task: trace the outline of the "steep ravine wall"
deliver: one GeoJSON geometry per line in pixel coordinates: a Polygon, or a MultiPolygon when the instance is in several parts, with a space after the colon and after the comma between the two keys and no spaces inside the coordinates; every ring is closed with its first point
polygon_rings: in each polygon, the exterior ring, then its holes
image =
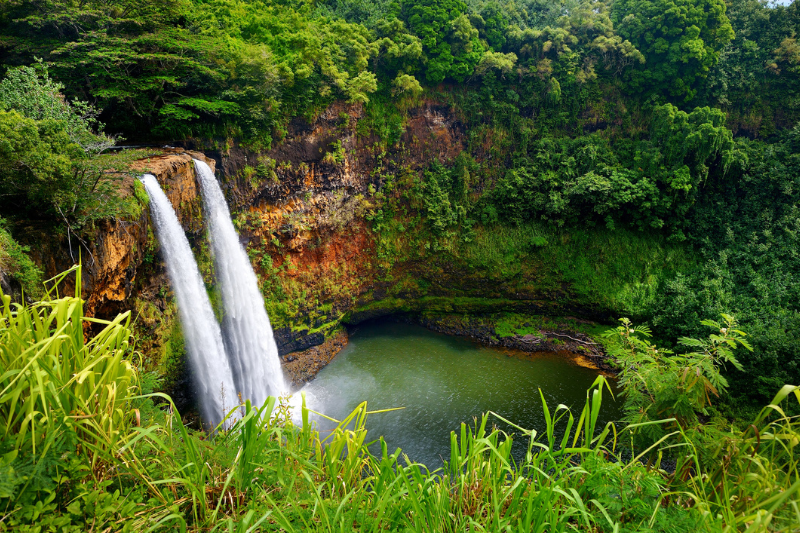
{"type": "MultiPolygon", "coordinates": [[[[235,144],[218,148],[199,141],[186,143],[216,160],[227,196],[238,219],[237,226],[250,251],[254,266],[264,283],[263,289],[274,325],[281,353],[303,350],[320,343],[345,319],[357,323],[363,306],[382,299],[393,285],[393,273],[381,268],[376,259],[376,237],[367,218],[377,203],[374,193],[382,188],[383,174],[398,172],[421,172],[433,159],[452,160],[463,148],[463,129],[459,120],[444,106],[428,103],[411,110],[401,140],[393,147],[385,147],[375,135],[359,133],[359,125],[365,118],[362,106],[338,103],[332,106],[310,123],[298,118],[291,123],[286,139],[268,151],[256,152],[235,144]]],[[[369,311],[365,318],[393,313],[393,308],[377,313],[369,311]]]]}
{"type": "MultiPolygon", "coordinates": [[[[291,123],[286,139],[267,151],[257,152],[235,144],[227,144],[222,148],[195,142],[186,143],[215,159],[241,234],[259,275],[282,353],[305,349],[320,342],[343,322],[352,324],[373,318],[401,313],[418,317],[424,314],[484,314],[511,312],[607,319],[609,310],[588,306],[569,295],[569,288],[560,283],[547,284],[534,277],[477,271],[450,261],[446,254],[433,254],[409,248],[413,214],[407,215],[407,231],[393,234],[396,247],[405,250],[396,257],[386,260],[372,218],[383,200],[387,180],[406,181],[395,186],[391,195],[400,196],[429,169],[432,161],[451,162],[466,148],[465,129],[457,114],[447,106],[428,102],[407,111],[402,133],[395,143],[387,143],[361,124],[369,120],[360,104],[335,104],[310,123],[298,118],[291,123]]],[[[488,150],[479,157],[491,158],[488,150]]]]}
{"type": "MultiPolygon", "coordinates": [[[[420,175],[434,159],[450,161],[464,149],[464,130],[457,116],[446,107],[429,102],[408,111],[402,137],[390,146],[358,126],[365,118],[361,105],[336,104],[310,123],[297,119],[290,126],[287,138],[270,150],[257,152],[233,143],[185,142],[186,148],[164,150],[164,154],[135,162],[124,185],[132,191],[135,174],[149,172],[156,176],[176,210],[194,250],[207,284],[213,286],[213,268],[204,231],[201,201],[191,158],[201,158],[215,168],[230,204],[235,223],[261,282],[281,355],[302,352],[286,359],[285,366],[296,383],[312,377],[345,342],[340,325],[398,313],[434,329],[482,338],[487,336],[485,320],[479,328],[454,326],[468,323],[446,317],[514,312],[558,316],[595,317],[603,313],[571,302],[568,291],[558,286],[540,286],[519,276],[489,277],[416,250],[405,250],[403,260],[386,261],[381,254],[371,218],[380,203],[386,175],[420,175]]],[[[132,309],[140,342],[139,350],[177,385],[187,378],[182,368],[182,344],[169,285],[146,208],[138,219],[105,221],[85,244],[72,242],[72,258],[66,240],[44,239],[49,244],[36,249],[36,258],[50,275],[69,267],[80,248],[84,266],[84,296],[89,316],[109,317],[121,311],[132,309]]],[[[539,349],[564,349],[556,335],[572,330],[567,323],[551,327],[554,336],[533,343],[539,349]]],[[[487,342],[509,345],[488,333],[487,342]]],[[[406,246],[402,232],[396,236],[398,247],[406,246]]],[[[579,342],[591,342],[589,337],[578,335],[579,342]]]]}

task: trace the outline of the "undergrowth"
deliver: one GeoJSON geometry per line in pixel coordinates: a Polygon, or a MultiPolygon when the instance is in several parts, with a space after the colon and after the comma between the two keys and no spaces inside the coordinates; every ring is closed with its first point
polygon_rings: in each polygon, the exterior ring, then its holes
{"type": "Polygon", "coordinates": [[[478,271],[485,277],[496,280],[517,279],[540,290],[561,290],[565,283],[576,302],[586,305],[598,305],[615,310],[617,314],[640,317],[657,297],[656,291],[661,281],[690,268],[693,262],[685,247],[670,244],[661,236],[651,233],[617,228],[614,232],[603,228],[578,228],[560,229],[551,225],[528,223],[517,226],[476,227],[474,240],[461,246],[458,254],[470,269],[478,271]]]}
{"type": "Polygon", "coordinates": [[[0,217],[0,276],[6,276],[17,281],[25,293],[31,297],[37,297],[41,295],[40,284],[42,277],[41,269],[28,257],[29,248],[21,245],[15,241],[5,226],[5,220],[0,217]]]}

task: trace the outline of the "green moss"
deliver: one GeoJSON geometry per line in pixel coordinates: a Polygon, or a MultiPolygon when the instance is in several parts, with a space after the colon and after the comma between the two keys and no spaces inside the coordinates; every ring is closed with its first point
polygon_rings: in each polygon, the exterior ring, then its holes
{"type": "Polygon", "coordinates": [[[532,315],[506,314],[495,321],[495,331],[498,337],[502,338],[516,336],[535,335],[539,336],[541,330],[549,321],[544,317],[532,315]]]}
{"type": "Polygon", "coordinates": [[[344,162],[345,158],[345,150],[342,145],[341,140],[336,140],[329,145],[330,150],[326,152],[323,158],[323,163],[335,165],[340,165],[344,162]]]}
{"type": "MultiPolygon", "coordinates": [[[[134,162],[141,164],[141,160],[145,160],[154,156],[159,156],[163,154],[162,150],[155,148],[145,148],[143,149],[127,149],[108,152],[98,156],[98,160],[104,167],[125,170],[129,169],[134,162]]],[[[145,164],[143,172],[149,172],[150,169],[145,164]]]]}
{"type": "Polygon", "coordinates": [[[656,296],[656,290],[660,281],[674,276],[676,272],[691,269],[693,262],[686,247],[667,243],[666,239],[656,234],[622,229],[611,230],[599,228],[565,230],[537,224],[529,224],[516,227],[503,226],[477,228],[475,240],[462,246],[458,256],[467,268],[488,279],[500,281],[513,280],[517,285],[540,291],[563,291],[566,287],[573,302],[584,306],[603,307],[621,314],[636,316],[642,313],[656,296]]]}
{"type": "Polygon", "coordinates": [[[316,333],[321,332],[325,334],[326,338],[335,330],[340,327],[341,320],[341,316],[336,319],[322,324],[314,328],[308,330],[308,335],[316,333]]]}

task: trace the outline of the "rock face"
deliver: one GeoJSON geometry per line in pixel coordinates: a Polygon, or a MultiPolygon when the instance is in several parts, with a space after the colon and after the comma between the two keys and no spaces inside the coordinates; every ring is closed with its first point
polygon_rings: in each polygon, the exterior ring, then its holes
{"type": "Polygon", "coordinates": [[[2,290],[4,294],[9,295],[15,300],[19,299],[21,295],[14,287],[12,287],[11,281],[7,276],[3,270],[0,270],[0,290],[2,290]]]}
{"type": "Polygon", "coordinates": [[[338,103],[330,107],[312,122],[296,119],[290,124],[287,138],[269,151],[255,152],[234,144],[224,150],[208,149],[197,143],[187,143],[217,161],[226,194],[237,219],[242,242],[247,245],[257,273],[263,281],[263,290],[281,354],[302,350],[321,343],[344,319],[360,316],[352,312],[358,307],[383,298],[392,281],[380,282],[390,273],[377,261],[376,237],[369,220],[377,205],[375,194],[383,185],[386,177],[378,173],[417,173],[427,169],[433,159],[450,160],[462,152],[464,132],[460,121],[447,106],[427,103],[411,110],[402,134],[391,147],[372,135],[360,135],[359,124],[367,118],[362,106],[338,103]]]}
{"type": "MultiPolygon", "coordinates": [[[[146,368],[153,369],[163,363],[167,343],[175,322],[174,305],[171,301],[169,283],[163,263],[159,257],[159,247],[152,230],[149,211],[143,204],[140,214],[135,218],[126,220],[116,219],[103,221],[97,224],[90,234],[79,240],[62,235],[55,236],[30,227],[24,236],[34,260],[43,267],[46,277],[51,277],[69,268],[80,260],[83,266],[82,284],[86,315],[101,318],[109,318],[130,309],[139,342],[137,348],[144,356],[146,368]]],[[[147,172],[155,175],[166,192],[191,240],[197,243],[202,236],[202,212],[194,172],[193,158],[201,159],[213,166],[215,162],[201,153],[178,149],[163,151],[158,155],[137,161],[122,177],[122,195],[134,194],[137,176],[147,172]]],[[[62,285],[62,293],[74,291],[74,279],[67,278],[62,285]]],[[[175,379],[182,379],[183,369],[177,368],[175,379]]]]}

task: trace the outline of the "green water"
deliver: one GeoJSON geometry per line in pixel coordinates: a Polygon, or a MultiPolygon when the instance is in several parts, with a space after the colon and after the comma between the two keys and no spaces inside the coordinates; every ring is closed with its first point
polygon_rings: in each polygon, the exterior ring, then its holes
{"type": "MultiPolygon", "coordinates": [[[[401,411],[370,415],[367,422],[369,440],[383,435],[391,452],[399,446],[412,460],[426,464],[430,468],[438,468],[450,453],[450,432],[459,428],[461,422],[469,423],[484,412],[493,411],[522,427],[544,433],[545,425],[539,391],[541,387],[552,413],[559,403],[571,407],[577,419],[585,402],[586,391],[598,375],[597,371],[577,365],[567,357],[551,354],[509,356],[507,352],[479,345],[468,339],[437,334],[418,326],[378,321],[359,326],[350,336],[350,342],[314,380],[303,388],[309,407],[337,419],[343,418],[365,399],[370,410],[404,407],[401,411]]],[[[619,408],[605,393],[601,418],[604,422],[618,418],[619,408]]],[[[515,456],[524,454],[526,444],[515,442],[515,456]]],[[[330,429],[330,423],[318,419],[320,430],[330,429]]]]}

